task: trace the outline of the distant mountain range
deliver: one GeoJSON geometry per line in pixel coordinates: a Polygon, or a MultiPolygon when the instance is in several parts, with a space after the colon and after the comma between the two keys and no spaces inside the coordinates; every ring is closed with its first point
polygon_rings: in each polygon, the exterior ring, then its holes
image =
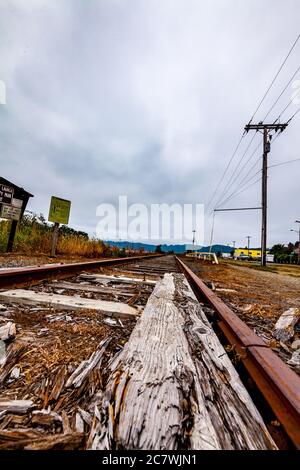
{"type": "MultiPolygon", "coordinates": [[[[138,250],[143,249],[149,252],[155,252],[157,245],[147,244],[139,242],[119,241],[121,242],[111,241],[104,241],[107,245],[126,249],[130,248],[134,250],[138,250]]],[[[173,245],[161,244],[162,251],[166,253],[171,252],[178,254],[184,254],[188,250],[192,250],[193,248],[192,244],[187,245],[185,244],[181,245],[179,244],[173,245]]],[[[217,244],[212,246],[211,252],[216,253],[220,252],[223,253],[228,253],[232,252],[233,248],[226,245],[217,244]]],[[[208,246],[204,247],[195,245],[195,251],[204,252],[208,252],[211,248],[208,246]]]]}

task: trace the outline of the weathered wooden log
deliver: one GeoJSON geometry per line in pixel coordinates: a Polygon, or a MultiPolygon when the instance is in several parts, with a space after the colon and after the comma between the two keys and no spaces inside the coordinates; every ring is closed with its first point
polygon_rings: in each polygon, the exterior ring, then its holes
{"type": "Polygon", "coordinates": [[[9,322],[4,325],[0,327],[0,340],[6,341],[15,337],[16,335],[16,328],[15,323],[11,322],[9,322]]]}
{"type": "Polygon", "coordinates": [[[300,318],[300,310],[297,308],[290,308],[281,315],[279,319],[276,323],[274,330],[272,334],[277,340],[282,341],[287,341],[294,336],[294,327],[300,318]]]}
{"type": "Polygon", "coordinates": [[[128,342],[122,351],[110,365],[111,374],[108,380],[104,398],[99,404],[100,414],[97,426],[93,425],[93,431],[89,439],[89,446],[93,449],[169,449],[277,449],[264,424],[262,419],[226,353],[212,329],[184,276],[180,274],[166,274],[162,280],[158,282],[128,342]]]}

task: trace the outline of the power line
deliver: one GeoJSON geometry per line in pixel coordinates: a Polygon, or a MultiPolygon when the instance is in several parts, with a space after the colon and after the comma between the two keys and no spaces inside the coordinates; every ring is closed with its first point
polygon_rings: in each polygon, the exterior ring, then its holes
{"type": "Polygon", "coordinates": [[[284,93],[291,83],[292,81],[295,77],[299,71],[300,70],[300,66],[299,66],[287,84],[282,91],[279,96],[273,104],[264,118],[263,121],[267,120],[266,119],[274,108],[284,93]]]}
{"type": "MultiPolygon", "coordinates": [[[[247,180],[248,177],[251,173],[251,172],[257,165],[261,160],[261,156],[259,156],[249,170],[244,176],[240,182],[239,183],[239,184],[243,189],[244,185],[243,187],[244,181],[246,184],[253,179],[253,177],[257,175],[260,172],[257,172],[250,177],[251,178],[247,180]]],[[[244,169],[247,165],[248,163],[251,159],[257,152],[261,144],[260,141],[257,147],[256,147],[241,170],[239,174],[241,173],[243,168],[244,169]]],[[[276,133],[276,134],[272,141],[272,145],[281,135],[281,133],[276,133]]],[[[229,197],[233,194],[237,194],[236,193],[239,189],[238,185],[235,190],[229,197]]],[[[224,200],[219,204],[218,203],[218,207],[219,207],[221,203],[222,205],[224,200]]]]}
{"type": "Polygon", "coordinates": [[[300,107],[292,116],[288,121],[289,124],[300,111],[300,107]]]}
{"type": "Polygon", "coordinates": [[[256,172],[240,187],[235,188],[235,189],[227,198],[223,199],[222,200],[216,207],[220,207],[220,205],[222,205],[230,199],[242,189],[258,175],[261,171],[261,169],[260,169],[256,172]]]}
{"type": "Polygon", "coordinates": [[[242,193],[255,184],[259,181],[261,180],[261,178],[247,186],[247,184],[253,180],[260,172],[261,174],[261,170],[259,170],[253,175],[252,176],[240,190],[236,190],[232,193],[224,200],[220,201],[222,202],[215,208],[219,208],[221,204],[222,205],[226,204],[230,200],[235,197],[242,193]]]}
{"type": "Polygon", "coordinates": [[[296,45],[300,37],[300,34],[299,34],[292,46],[286,57],[280,67],[278,71],[272,81],[266,92],[261,100],[254,113],[249,122],[249,125],[253,120],[254,118],[261,106],[265,100],[269,92],[273,86],[276,80],[287,61],[292,52],[296,45]]]}
{"type": "Polygon", "coordinates": [[[245,133],[243,133],[232,155],[228,162],[228,163],[216,188],[213,194],[206,207],[206,211],[207,211],[213,200],[219,188],[222,183],[227,172],[229,168],[231,163],[235,156],[238,150],[245,135],[245,133]]]}
{"type": "MultiPolygon", "coordinates": [[[[254,150],[250,156],[244,164],[242,168],[241,168],[239,172],[231,183],[232,186],[239,177],[250,161],[257,152],[259,148],[261,145],[260,141],[257,146],[254,150]]],[[[241,184],[242,184],[249,174],[250,172],[247,173],[247,174],[240,183],[241,184]]]]}
{"type": "Polygon", "coordinates": [[[268,168],[271,168],[279,166],[288,164],[300,161],[300,158],[295,159],[291,160],[290,160],[275,164],[269,166],[268,168]]]}
{"type": "Polygon", "coordinates": [[[230,189],[230,184],[232,183],[232,179],[234,176],[240,165],[247,153],[252,144],[256,134],[254,134],[251,140],[243,154],[233,172],[227,183],[224,188],[222,193],[218,200],[217,199],[216,205],[218,205],[220,201],[227,194],[229,189],[230,189]]]}
{"type": "Polygon", "coordinates": [[[262,180],[262,177],[261,177],[255,181],[242,190],[235,194],[231,197],[225,200],[223,203],[224,204],[228,202],[232,199],[236,197],[244,192],[248,189],[249,189],[256,184],[262,180]]]}
{"type": "MultiPolygon", "coordinates": [[[[276,74],[269,87],[261,100],[250,121],[249,120],[249,124],[251,123],[254,117],[260,108],[280,73],[299,40],[300,38],[300,34],[299,34],[288,53],[276,74]]],[[[219,181],[213,194],[208,203],[206,207],[206,212],[207,212],[219,189],[238,150],[245,134],[243,134],[240,139],[219,181]]],[[[250,144],[247,149],[234,171],[229,181],[223,190],[223,192],[218,200],[216,204],[218,204],[219,200],[228,192],[227,188],[230,183],[232,178],[239,167],[240,164],[247,152],[251,144],[250,144]]],[[[272,110],[279,100],[285,90],[284,90],[272,108],[269,112],[272,110]]],[[[290,85],[288,84],[285,89],[290,85]]],[[[297,72],[295,72],[294,77],[297,72]]]]}

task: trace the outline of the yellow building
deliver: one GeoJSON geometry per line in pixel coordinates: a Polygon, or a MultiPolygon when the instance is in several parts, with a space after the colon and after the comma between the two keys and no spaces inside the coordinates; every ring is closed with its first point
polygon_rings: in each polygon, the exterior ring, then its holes
{"type": "MultiPolygon", "coordinates": [[[[254,259],[262,258],[261,257],[261,250],[259,249],[251,249],[250,247],[248,252],[248,248],[239,248],[234,250],[234,258],[242,257],[244,256],[248,257],[248,256],[254,259]]],[[[268,254],[269,252],[267,251],[266,253],[268,254]]]]}

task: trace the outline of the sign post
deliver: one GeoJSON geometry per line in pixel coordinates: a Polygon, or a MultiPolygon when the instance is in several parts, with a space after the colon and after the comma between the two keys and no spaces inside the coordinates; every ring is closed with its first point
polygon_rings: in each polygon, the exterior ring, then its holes
{"type": "Polygon", "coordinates": [[[69,220],[71,201],[52,196],[50,206],[48,220],[55,223],[54,224],[52,238],[51,253],[51,257],[55,257],[58,240],[59,232],[59,224],[64,224],[64,225],[68,224],[69,220]]]}
{"type": "Polygon", "coordinates": [[[29,198],[34,196],[29,192],[6,179],[0,176],[0,218],[11,220],[11,223],[6,252],[11,252],[13,248],[14,240],[18,223],[22,218],[28,202],[29,198]]]}

